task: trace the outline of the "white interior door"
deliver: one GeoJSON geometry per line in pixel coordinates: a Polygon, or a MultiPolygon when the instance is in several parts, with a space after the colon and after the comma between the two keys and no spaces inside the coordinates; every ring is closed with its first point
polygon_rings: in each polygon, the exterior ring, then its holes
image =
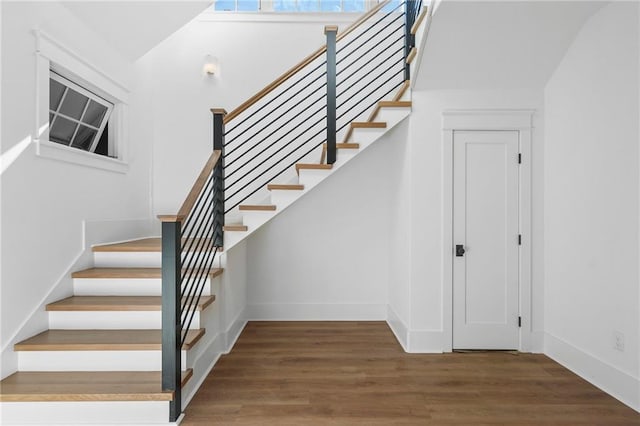
{"type": "Polygon", "coordinates": [[[518,170],[519,135],[517,131],[454,131],[453,234],[453,349],[519,349],[519,279],[518,170]]]}

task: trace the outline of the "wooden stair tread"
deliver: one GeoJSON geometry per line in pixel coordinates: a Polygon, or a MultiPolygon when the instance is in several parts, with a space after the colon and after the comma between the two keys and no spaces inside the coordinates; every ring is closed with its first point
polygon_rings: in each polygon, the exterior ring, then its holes
{"type": "MultiPolygon", "coordinates": [[[[336,143],[336,149],[359,149],[360,147],[359,143],[336,143]]],[[[323,144],[323,149],[327,149],[327,143],[323,144]]]]}
{"type": "MultiPolygon", "coordinates": [[[[72,278],[111,279],[158,279],[162,277],[162,272],[161,268],[91,268],[84,270],[72,273],[72,278]]],[[[222,268],[213,268],[210,273],[210,278],[212,279],[222,274],[223,270],[222,268]]]]}
{"type": "MultiPolygon", "coordinates": [[[[106,351],[161,350],[161,330],[48,330],[14,345],[14,351],[106,351]]],[[[204,329],[188,330],[186,340],[182,349],[187,350],[194,346],[205,333],[204,329]]]]}
{"type": "Polygon", "coordinates": [[[405,108],[412,107],[412,102],[410,101],[381,101],[377,104],[382,108],[405,108]]]}
{"type": "Polygon", "coordinates": [[[268,184],[267,187],[268,190],[304,190],[304,185],[300,184],[268,184]]]}
{"type": "MultiPolygon", "coordinates": [[[[72,401],[172,401],[175,393],[162,390],[162,377],[161,372],[150,372],[126,371],[124,372],[18,372],[6,378],[0,382],[0,402],[72,401]]],[[[189,369],[182,372],[182,384],[185,385],[193,375],[193,370],[189,369]]]]}
{"type": "Polygon", "coordinates": [[[383,122],[352,122],[351,125],[352,128],[385,128],[387,127],[387,123],[383,122]]]}
{"type": "Polygon", "coordinates": [[[306,163],[299,163],[295,165],[297,171],[304,169],[305,170],[330,170],[332,169],[332,165],[328,164],[306,163]]]}
{"type": "Polygon", "coordinates": [[[240,205],[239,208],[240,211],[274,211],[276,210],[276,206],[274,205],[240,205]]]}
{"type": "MultiPolygon", "coordinates": [[[[92,247],[92,252],[161,252],[162,250],[161,237],[153,237],[151,238],[146,238],[124,242],[96,246],[92,247]]],[[[202,246],[202,244],[195,243],[190,245],[194,251],[198,246],[202,246]]],[[[182,240],[183,248],[188,241],[187,238],[182,240]]]]}
{"type": "MultiPolygon", "coordinates": [[[[74,296],[46,305],[46,311],[161,311],[162,307],[162,300],[161,296],[74,296]]],[[[205,309],[215,301],[215,296],[202,296],[198,302],[197,309],[201,311],[205,309]]]]}
{"type": "Polygon", "coordinates": [[[248,231],[248,227],[245,225],[241,225],[237,224],[239,225],[226,225],[223,227],[223,231],[226,232],[230,231],[233,232],[244,232],[248,231]]]}

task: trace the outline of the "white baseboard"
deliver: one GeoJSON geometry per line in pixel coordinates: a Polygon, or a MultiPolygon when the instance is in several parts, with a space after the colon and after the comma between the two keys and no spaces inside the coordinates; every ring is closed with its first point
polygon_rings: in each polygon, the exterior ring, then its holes
{"type": "Polygon", "coordinates": [[[443,353],[443,332],[440,330],[409,330],[409,343],[407,352],[412,353],[443,353]]]}
{"type": "Polygon", "coordinates": [[[632,376],[559,338],[545,332],[544,343],[544,353],[552,359],[591,383],[635,410],[640,412],[640,379],[632,376]]]}
{"type": "Polygon", "coordinates": [[[246,307],[236,318],[231,324],[225,333],[224,339],[224,353],[228,354],[232,349],[247,323],[246,316],[246,307]]]}
{"type": "Polygon", "coordinates": [[[246,319],[258,321],[382,321],[386,320],[387,314],[387,308],[385,304],[253,304],[246,307],[246,319]]]}
{"type": "Polygon", "coordinates": [[[389,304],[387,307],[387,323],[405,352],[408,352],[408,346],[409,341],[408,330],[406,326],[393,309],[389,304]]]}
{"type": "Polygon", "coordinates": [[[406,353],[443,353],[443,332],[440,330],[415,330],[409,329],[396,313],[391,306],[387,306],[387,323],[406,353]]]}

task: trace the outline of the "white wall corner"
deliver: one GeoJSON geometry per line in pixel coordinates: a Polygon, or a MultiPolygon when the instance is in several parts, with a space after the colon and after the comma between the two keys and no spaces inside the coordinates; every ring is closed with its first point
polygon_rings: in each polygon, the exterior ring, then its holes
{"type": "Polygon", "coordinates": [[[409,345],[408,328],[404,323],[399,317],[390,305],[387,305],[387,316],[386,320],[388,325],[405,352],[408,352],[409,345]]]}
{"type": "Polygon", "coordinates": [[[640,379],[620,370],[613,366],[559,338],[549,333],[544,334],[544,354],[610,395],[614,397],[635,410],[640,412],[640,379]]]}

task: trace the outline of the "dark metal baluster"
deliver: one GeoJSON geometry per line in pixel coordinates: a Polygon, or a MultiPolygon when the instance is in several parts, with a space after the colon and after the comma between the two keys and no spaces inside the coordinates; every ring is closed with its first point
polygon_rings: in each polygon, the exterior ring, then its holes
{"type": "Polygon", "coordinates": [[[225,129],[224,118],[227,113],[224,109],[219,108],[217,109],[212,109],[213,117],[213,150],[221,150],[221,156],[217,164],[214,169],[214,185],[212,186],[214,194],[212,202],[214,203],[214,230],[215,230],[213,238],[215,239],[214,243],[215,247],[223,247],[223,233],[225,210],[224,202],[225,200],[224,190],[225,170],[225,129]]]}
{"type": "Polygon", "coordinates": [[[336,160],[336,41],[338,26],[325,26],[325,33],[327,40],[326,46],[327,46],[327,123],[327,153],[326,160],[327,164],[333,164],[336,160]]]}
{"type": "Polygon", "coordinates": [[[170,404],[170,422],[175,422],[181,414],[181,326],[180,310],[181,294],[181,221],[162,221],[162,387],[164,391],[174,391],[174,397],[170,404]]]}

